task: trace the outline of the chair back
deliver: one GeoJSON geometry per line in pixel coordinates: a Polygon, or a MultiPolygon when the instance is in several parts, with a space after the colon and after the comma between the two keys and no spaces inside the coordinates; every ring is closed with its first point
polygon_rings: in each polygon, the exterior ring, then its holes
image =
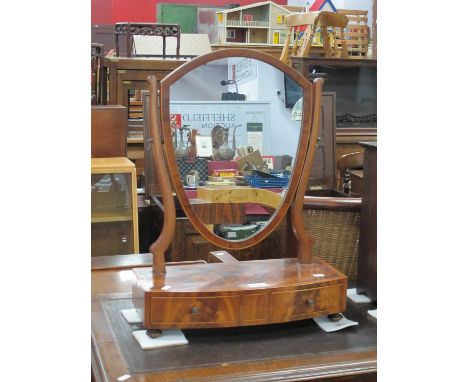
{"type": "Polygon", "coordinates": [[[288,27],[288,32],[284,44],[282,53],[280,59],[283,63],[289,64],[289,50],[292,37],[293,40],[292,55],[297,55],[299,43],[299,27],[306,26],[304,33],[301,40],[301,52],[302,56],[307,56],[309,52],[313,34],[307,39],[308,43],[308,47],[302,44],[305,36],[309,36],[312,31],[314,25],[316,19],[320,12],[309,12],[305,13],[295,13],[285,16],[285,23],[288,27]]]}
{"type": "Polygon", "coordinates": [[[343,155],[337,161],[337,189],[346,193],[350,193],[350,178],[349,169],[363,169],[364,153],[360,151],[361,152],[355,152],[343,155]]]}
{"type": "Polygon", "coordinates": [[[345,42],[338,46],[336,38],[337,31],[343,33],[348,23],[348,19],[347,16],[333,12],[322,11],[315,21],[316,28],[320,27],[325,53],[325,57],[336,57],[347,58],[348,54],[346,44],[345,42]],[[331,28],[331,33],[327,32],[329,27],[331,28]],[[331,40],[330,33],[333,39],[333,45],[331,40]]]}
{"type": "Polygon", "coordinates": [[[368,12],[367,10],[360,10],[338,9],[336,13],[347,16],[349,22],[345,30],[336,30],[337,43],[339,47],[344,41],[349,55],[352,56],[366,56],[369,45],[369,28],[367,24],[368,20],[367,16],[368,12]]]}

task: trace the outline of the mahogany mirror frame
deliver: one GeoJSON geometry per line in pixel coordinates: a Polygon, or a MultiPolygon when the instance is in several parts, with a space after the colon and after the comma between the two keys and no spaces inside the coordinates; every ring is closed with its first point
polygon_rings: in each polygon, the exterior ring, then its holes
{"type": "Polygon", "coordinates": [[[182,65],[165,77],[160,83],[160,111],[159,120],[162,126],[162,144],[172,184],[184,212],[197,231],[207,240],[218,247],[237,250],[247,248],[255,245],[266,238],[280,223],[284,218],[295,196],[303,171],[309,145],[312,123],[312,114],[314,98],[312,84],[303,76],[290,67],[269,54],[248,49],[236,48],[215,51],[198,57],[182,65]],[[230,241],[217,236],[204,225],[192,208],[181,181],[172,142],[170,118],[170,87],[184,76],[193,70],[212,61],[233,57],[238,57],[255,59],[268,64],[292,78],[303,90],[303,105],[302,122],[297,151],[293,171],[291,175],[288,188],[282,203],[264,228],[250,237],[239,241],[230,241]]]}

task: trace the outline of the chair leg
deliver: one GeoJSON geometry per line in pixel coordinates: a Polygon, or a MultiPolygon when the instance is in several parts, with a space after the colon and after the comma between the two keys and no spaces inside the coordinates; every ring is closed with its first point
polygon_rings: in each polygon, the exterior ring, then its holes
{"type": "Polygon", "coordinates": [[[327,28],[326,27],[322,27],[322,31],[323,47],[325,51],[325,57],[333,57],[333,53],[331,47],[330,39],[327,28]]]}
{"type": "Polygon", "coordinates": [[[341,58],[349,58],[349,54],[346,40],[343,37],[341,45],[341,58]]]}
{"type": "Polygon", "coordinates": [[[285,39],[285,40],[282,53],[280,59],[280,61],[286,64],[288,64],[289,52],[289,48],[291,36],[292,32],[290,31],[294,28],[290,27],[288,30],[288,33],[285,39]]]}

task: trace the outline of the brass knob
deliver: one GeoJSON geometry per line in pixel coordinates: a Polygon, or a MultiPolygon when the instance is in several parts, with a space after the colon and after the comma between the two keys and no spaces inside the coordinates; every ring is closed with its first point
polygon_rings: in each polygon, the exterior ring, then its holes
{"type": "Polygon", "coordinates": [[[197,307],[192,307],[191,312],[193,314],[198,314],[199,312],[199,308],[197,307]]]}
{"type": "Polygon", "coordinates": [[[310,306],[314,305],[314,300],[310,298],[308,299],[307,299],[306,303],[308,303],[306,304],[310,306]]]}

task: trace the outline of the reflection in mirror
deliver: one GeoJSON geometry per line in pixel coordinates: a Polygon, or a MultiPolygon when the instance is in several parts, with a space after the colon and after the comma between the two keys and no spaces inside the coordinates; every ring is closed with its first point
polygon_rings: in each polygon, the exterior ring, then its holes
{"type": "Polygon", "coordinates": [[[198,67],[181,78],[170,87],[170,115],[173,148],[176,158],[180,177],[192,209],[203,224],[216,235],[227,240],[241,240],[249,238],[264,228],[281,205],[287,190],[297,151],[301,127],[303,89],[293,80],[281,71],[266,63],[255,59],[242,57],[230,57],[213,61],[198,67]]]}

